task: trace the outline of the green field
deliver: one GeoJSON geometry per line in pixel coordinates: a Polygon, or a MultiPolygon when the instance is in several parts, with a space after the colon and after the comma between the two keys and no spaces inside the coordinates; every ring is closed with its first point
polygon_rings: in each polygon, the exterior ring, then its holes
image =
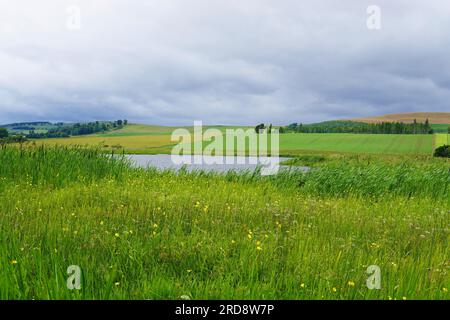
{"type": "MultiPolygon", "coordinates": [[[[288,134],[280,134],[280,155],[294,155],[313,152],[338,153],[398,154],[418,155],[431,155],[433,148],[433,135],[387,135],[365,134],[288,134]]],[[[36,140],[37,144],[81,145],[100,146],[107,150],[120,150],[124,149],[126,153],[140,153],[147,154],[170,153],[176,143],[171,140],[171,133],[177,128],[173,127],[138,125],[131,124],[122,129],[103,134],[54,139],[36,140]]],[[[217,128],[223,131],[228,128],[238,128],[236,127],[215,126],[203,128],[217,128]]],[[[184,127],[191,131],[191,127],[184,127]]]]}
{"type": "Polygon", "coordinates": [[[395,135],[361,134],[307,134],[285,134],[280,136],[280,148],[282,152],[290,154],[298,151],[335,152],[358,153],[395,154],[431,154],[433,146],[433,135],[395,135]]]}
{"type": "Polygon", "coordinates": [[[435,133],[448,133],[448,129],[450,126],[450,124],[432,124],[431,126],[435,133]]]}
{"type": "Polygon", "coordinates": [[[435,137],[435,147],[438,147],[444,145],[450,145],[450,135],[448,134],[436,134],[435,137]]]}
{"type": "Polygon", "coordinates": [[[294,172],[268,177],[250,174],[230,174],[226,175],[175,173],[131,168],[121,160],[87,149],[12,147],[0,148],[0,299],[178,299],[182,296],[201,299],[449,299],[450,278],[449,225],[448,214],[450,210],[448,161],[435,159],[390,161],[370,156],[342,156],[339,162],[322,162],[320,169],[308,173],[294,172]],[[66,288],[67,269],[71,265],[80,266],[83,275],[81,291],[66,288]],[[367,267],[375,264],[381,269],[381,290],[371,290],[366,287],[367,267]]]}

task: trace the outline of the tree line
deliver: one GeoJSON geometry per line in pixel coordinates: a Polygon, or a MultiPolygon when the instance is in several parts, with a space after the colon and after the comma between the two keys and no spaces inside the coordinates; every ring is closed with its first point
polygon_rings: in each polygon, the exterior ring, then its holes
{"type": "Polygon", "coordinates": [[[102,132],[106,132],[111,130],[123,128],[129,122],[126,120],[116,120],[118,121],[100,122],[98,121],[86,123],[82,123],[68,124],[58,123],[56,128],[52,128],[44,132],[35,132],[35,128],[31,126],[28,134],[19,133],[10,133],[7,128],[0,127],[0,143],[8,143],[23,142],[29,139],[58,138],[85,135],[102,132]]]}
{"type": "Polygon", "coordinates": [[[332,121],[315,124],[310,124],[306,125],[293,123],[285,127],[280,128],[280,133],[286,132],[307,133],[360,133],[383,134],[432,134],[434,133],[428,119],[423,124],[415,120],[411,123],[395,122],[367,123],[344,121],[332,121]]]}
{"type": "Polygon", "coordinates": [[[26,139],[23,135],[10,135],[7,129],[5,128],[0,127],[0,145],[3,145],[9,143],[21,143],[27,140],[26,139]]]}
{"type": "Polygon", "coordinates": [[[106,132],[115,129],[119,129],[128,124],[128,120],[118,120],[111,122],[100,122],[98,121],[86,123],[77,123],[70,125],[58,126],[57,128],[53,128],[44,133],[37,133],[33,130],[24,136],[30,139],[53,138],[60,138],[74,136],[86,135],[95,133],[106,132]]]}
{"type": "Polygon", "coordinates": [[[255,131],[257,134],[262,133],[265,131],[270,134],[272,131],[272,124],[270,124],[266,127],[267,126],[263,123],[260,124],[259,124],[255,127],[255,131]]]}

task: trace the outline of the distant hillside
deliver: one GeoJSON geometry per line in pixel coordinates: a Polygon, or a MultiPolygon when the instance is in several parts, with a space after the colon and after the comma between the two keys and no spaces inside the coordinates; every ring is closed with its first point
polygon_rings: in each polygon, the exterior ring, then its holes
{"type": "Polygon", "coordinates": [[[380,116],[372,117],[361,118],[349,119],[352,121],[362,122],[369,123],[394,122],[412,123],[415,119],[419,122],[425,122],[427,118],[431,124],[450,124],[450,112],[417,112],[415,113],[411,113],[389,114],[380,116]]]}
{"type": "Polygon", "coordinates": [[[2,127],[8,127],[25,126],[44,126],[53,125],[49,122],[43,122],[38,121],[34,122],[28,122],[12,123],[10,124],[2,125],[2,127]]]}
{"type": "Polygon", "coordinates": [[[97,133],[103,133],[124,128],[128,122],[127,120],[118,120],[116,121],[101,121],[78,123],[66,123],[58,122],[60,123],[42,122],[25,122],[0,125],[0,127],[7,129],[10,135],[22,135],[29,139],[56,138],[68,137],[70,136],[87,135],[97,133]]]}
{"type": "Polygon", "coordinates": [[[58,123],[54,123],[39,121],[34,122],[25,122],[15,123],[0,125],[0,127],[6,128],[10,133],[15,134],[27,134],[32,131],[39,133],[45,133],[50,130],[69,125],[69,124],[58,123]]]}

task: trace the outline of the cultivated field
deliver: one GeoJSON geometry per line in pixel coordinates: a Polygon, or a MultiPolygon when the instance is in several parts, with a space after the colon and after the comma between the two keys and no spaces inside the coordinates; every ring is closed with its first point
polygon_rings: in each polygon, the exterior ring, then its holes
{"type": "Polygon", "coordinates": [[[395,135],[361,134],[308,134],[286,134],[280,136],[280,148],[282,153],[293,154],[304,151],[329,152],[362,153],[389,154],[416,154],[431,155],[433,147],[433,135],[395,135]]]}
{"type": "Polygon", "coordinates": [[[128,153],[142,153],[149,154],[170,153],[171,149],[174,144],[170,139],[171,138],[170,134],[152,133],[148,132],[142,133],[134,133],[132,132],[124,133],[115,132],[102,135],[98,135],[78,136],[67,138],[39,139],[34,142],[38,145],[53,145],[68,146],[73,145],[99,147],[106,151],[111,151],[122,152],[123,149],[128,153]]]}
{"type": "Polygon", "coordinates": [[[152,170],[132,169],[118,159],[89,150],[55,149],[3,147],[0,152],[0,299],[178,299],[182,296],[200,299],[449,299],[450,278],[449,217],[450,210],[448,161],[408,159],[397,161],[355,156],[321,164],[321,168],[307,173],[298,172],[263,178],[258,175],[225,175],[158,173],[152,170]],[[70,291],[66,288],[67,269],[71,264],[82,268],[82,289],[70,291]],[[369,290],[366,285],[369,265],[377,265],[381,271],[381,290],[369,290]]]}
{"type": "MultiPolygon", "coordinates": [[[[433,135],[387,135],[365,134],[280,134],[280,154],[285,155],[294,155],[313,152],[338,153],[353,153],[430,155],[433,149],[433,135]]],[[[128,153],[140,153],[147,154],[170,153],[176,143],[171,141],[171,133],[177,128],[173,127],[149,126],[145,125],[129,125],[122,129],[104,134],[53,139],[35,140],[35,144],[56,145],[80,145],[99,146],[106,150],[115,150],[119,153],[123,149],[128,153]]],[[[224,127],[214,126],[222,131],[228,128],[238,128],[236,127],[224,127]]],[[[185,128],[192,131],[190,127],[185,128]]]]}
{"type": "Polygon", "coordinates": [[[380,116],[375,117],[357,118],[352,120],[360,122],[374,123],[385,122],[401,122],[412,123],[415,118],[417,122],[424,122],[428,119],[431,124],[450,124],[450,112],[417,112],[415,113],[411,113],[391,114],[380,116]]]}
{"type": "Polygon", "coordinates": [[[434,133],[448,133],[448,130],[450,126],[450,124],[432,124],[431,126],[434,131],[434,133]]]}

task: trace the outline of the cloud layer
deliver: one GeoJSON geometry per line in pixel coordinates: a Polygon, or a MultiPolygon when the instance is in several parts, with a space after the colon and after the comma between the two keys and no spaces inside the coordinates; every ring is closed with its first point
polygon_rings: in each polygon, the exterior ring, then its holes
{"type": "Polygon", "coordinates": [[[301,1],[237,0],[71,0],[12,1],[0,0],[0,123],[35,120],[70,121],[107,120],[125,117],[131,121],[158,124],[191,124],[194,119],[211,124],[252,124],[262,122],[281,124],[414,111],[450,111],[450,4],[443,0],[376,1],[381,10],[381,30],[368,30],[366,8],[375,1],[349,0],[345,1],[320,0],[306,4],[301,1]],[[80,9],[80,29],[73,30],[74,12],[70,6],[80,9]]]}

